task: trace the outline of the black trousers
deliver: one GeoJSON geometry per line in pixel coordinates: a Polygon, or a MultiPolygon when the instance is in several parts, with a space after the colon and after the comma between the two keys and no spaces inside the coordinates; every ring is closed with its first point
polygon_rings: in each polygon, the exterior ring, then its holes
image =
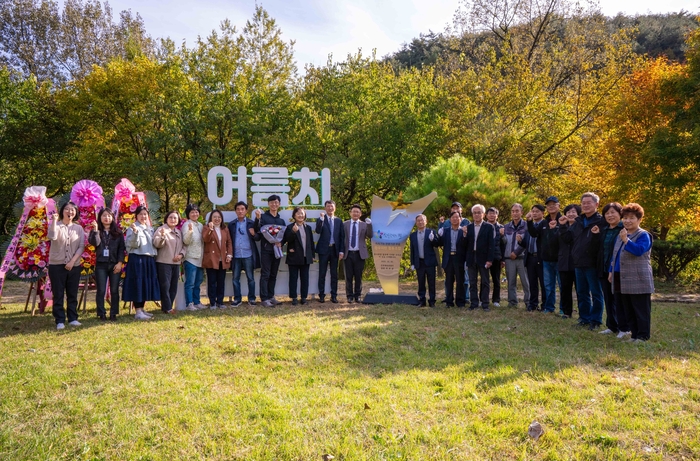
{"type": "Polygon", "coordinates": [[[297,299],[297,281],[300,277],[300,285],[301,299],[306,300],[308,295],[310,264],[306,264],[304,265],[288,265],[289,273],[289,295],[291,299],[297,299]]]}
{"type": "Polygon", "coordinates": [[[529,254],[527,257],[526,266],[530,288],[530,294],[528,310],[536,310],[541,307],[544,308],[546,293],[544,283],[544,276],[542,263],[537,255],[533,254],[529,254]],[[539,299],[541,290],[541,300],[539,299]]]}
{"type": "Polygon", "coordinates": [[[416,268],[416,270],[418,281],[418,295],[422,304],[426,303],[426,278],[427,280],[429,295],[429,301],[431,305],[434,305],[436,300],[436,266],[426,266],[424,259],[419,259],[419,264],[416,268]]]}
{"type": "Polygon", "coordinates": [[[492,299],[491,297],[493,303],[500,303],[501,279],[502,270],[501,263],[501,259],[497,260],[494,260],[492,266],[488,269],[491,277],[492,293],[492,299]]]}
{"type": "Polygon", "coordinates": [[[81,273],[81,266],[77,264],[69,271],[65,269],[65,265],[61,264],[49,265],[48,275],[50,280],[53,297],[53,314],[56,324],[61,323],[66,323],[66,311],[64,308],[64,294],[67,299],[67,310],[68,322],[78,320],[78,296],[81,273]]]}
{"type": "Polygon", "coordinates": [[[474,264],[468,267],[467,267],[470,283],[470,308],[477,308],[480,301],[482,308],[486,309],[489,305],[490,281],[490,275],[489,270],[484,265],[474,264]],[[481,280],[480,286],[477,285],[478,281],[479,276],[481,280]]]}
{"type": "Polygon", "coordinates": [[[281,259],[276,258],[273,251],[261,251],[261,264],[260,287],[260,295],[261,301],[265,301],[274,298],[276,281],[281,259]]]}
{"type": "Polygon", "coordinates": [[[161,308],[163,312],[169,312],[173,307],[174,300],[177,293],[177,289],[180,272],[180,265],[176,264],[156,263],[157,269],[157,273],[161,296],[161,308]]]}
{"type": "Polygon", "coordinates": [[[333,298],[337,297],[338,281],[338,267],[339,259],[332,250],[331,253],[318,255],[319,261],[319,274],[318,285],[319,295],[321,296],[325,295],[325,286],[326,274],[330,264],[331,291],[330,293],[333,298]]]}
{"type": "MultiPolygon", "coordinates": [[[[626,332],[630,331],[622,303],[621,294],[619,288],[614,294],[612,288],[612,284],[608,281],[607,277],[600,277],[601,285],[605,302],[606,316],[606,327],[616,333],[620,331],[626,332]]],[[[619,272],[615,274],[618,279],[618,288],[619,286],[619,272]]]]}
{"type": "Polygon", "coordinates": [[[464,280],[465,276],[464,264],[459,259],[456,255],[450,255],[448,261],[447,267],[445,269],[446,301],[445,301],[448,307],[456,303],[457,307],[464,307],[466,303],[466,297],[464,280]],[[456,297],[454,287],[456,281],[456,297]]]}
{"type": "Polygon", "coordinates": [[[622,302],[630,329],[632,339],[648,340],[650,336],[651,306],[651,294],[622,294],[621,297],[622,302]]]}
{"type": "Polygon", "coordinates": [[[344,261],[346,289],[346,296],[349,298],[354,298],[355,300],[359,300],[362,292],[362,275],[365,265],[365,261],[360,256],[359,251],[348,251],[344,261]]]}
{"type": "Polygon", "coordinates": [[[119,288],[119,284],[121,277],[121,273],[114,273],[114,268],[116,264],[112,263],[97,263],[95,269],[96,293],[96,308],[98,316],[106,315],[105,304],[107,281],[109,281],[110,293],[110,316],[115,316],[119,314],[119,305],[120,301],[119,288]]]}
{"type": "Polygon", "coordinates": [[[219,269],[206,268],[207,280],[207,294],[210,302],[210,306],[214,306],[223,305],[224,299],[225,281],[226,271],[223,267],[222,262],[219,262],[219,269]]]}
{"type": "Polygon", "coordinates": [[[573,312],[573,291],[575,288],[575,271],[559,271],[561,283],[561,290],[560,294],[561,304],[561,309],[564,315],[571,317],[573,312]]]}

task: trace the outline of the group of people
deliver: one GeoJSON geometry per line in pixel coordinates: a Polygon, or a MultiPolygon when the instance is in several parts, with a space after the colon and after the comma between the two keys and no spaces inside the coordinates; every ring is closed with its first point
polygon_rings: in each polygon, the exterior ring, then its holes
{"type": "MultiPolygon", "coordinates": [[[[272,194],[268,199],[268,210],[263,213],[257,209],[254,220],[247,217],[248,205],[242,201],[235,204],[236,219],[227,225],[220,210],[212,210],[205,225],[199,222],[200,211],[196,204],[189,204],[185,210],[186,220],[182,223],[178,211],[166,213],[163,225],[154,230],[146,207],[140,205],[135,211],[135,221],[124,234],[117,224],[113,212],[107,208],[101,209],[88,234],[88,242],[95,247],[96,263],[94,270],[97,314],[100,319],[108,320],[105,303],[108,285],[110,292],[109,320],[115,321],[119,313],[119,287],[123,266],[126,265],[121,300],[133,303],[136,320],[147,320],[154,316],[143,309],[147,301],[159,301],[162,311],[167,314],[175,314],[174,301],[177,292],[181,265],[184,266],[184,290],[186,310],[219,309],[229,307],[224,304],[225,277],[228,270],[233,272],[233,308],[242,304],[241,274],[245,272],[248,286],[247,301],[249,305],[256,305],[255,269],[260,269],[259,291],[262,306],[273,307],[280,303],[275,297],[275,287],[281,259],[281,246],[287,245],[286,262],[289,268],[289,294],[293,305],[308,303],[310,266],[318,253],[319,266],[319,302],[325,302],[326,275],[330,267],[330,302],[338,303],[338,264],[343,259],[345,264],[347,298],[349,302],[360,301],[364,263],[368,256],[366,241],[372,234],[371,219],[361,221],[362,209],[354,204],[350,211],[351,219],[344,222],[335,216],[336,204],[331,200],[326,201],[324,211],[314,225],[319,238],[314,244],[313,229],[306,222],[306,210],[298,206],[292,212],[293,222],[288,225],[279,215],[280,197],[272,194]],[[271,225],[283,233],[281,239],[269,240],[262,236],[271,225]],[[208,305],[201,304],[200,289],[206,269],[208,305]],[[296,294],[299,280],[300,290],[300,300],[296,294]]],[[[80,259],[84,251],[84,229],[77,223],[78,209],[74,203],[67,201],[51,219],[48,233],[51,244],[48,275],[53,289],[53,313],[58,330],[64,329],[66,323],[78,327],[78,293],[81,274],[80,259]]]]}
{"type": "Polygon", "coordinates": [[[453,202],[448,222],[442,216],[437,230],[427,227],[427,218],[421,214],[416,219],[416,231],[410,235],[410,262],[418,277],[418,295],[421,305],[436,307],[436,271],[438,260],[435,249],[443,246],[441,265],[445,273],[445,306],[477,308],[489,311],[491,306],[500,307],[501,273],[505,267],[508,306],[518,307],[517,283],[519,278],[527,311],[555,312],[557,285],[560,293],[559,310],[564,319],[573,315],[573,288],[577,293],[578,325],[596,331],[603,324],[603,310],[606,314],[604,334],[615,334],[621,339],[630,336],[632,341],[646,341],[650,336],[651,298],[654,288],[650,259],[652,239],[649,233],[639,227],[644,214],[643,208],[634,202],[623,206],[616,202],[606,204],[599,214],[599,197],[589,191],[582,195],[580,204],[569,204],[561,213],[559,200],[554,196],[548,197],[544,205],[535,203],[523,218],[524,208],[519,202],[511,206],[511,220],[504,225],[498,222],[499,209],[478,204],[471,208],[473,223],[462,216],[462,204],[453,202]]]}
{"type": "MultiPolygon", "coordinates": [[[[639,227],[645,211],[637,204],[608,203],[598,214],[599,197],[591,192],[583,194],[580,204],[567,205],[561,214],[558,197],[548,197],[544,205],[536,204],[524,215],[523,205],[516,203],[511,208],[511,220],[504,225],[498,222],[499,210],[478,204],[471,207],[473,223],[463,216],[461,203],[453,202],[448,221],[441,217],[438,229],[429,228],[425,214],[416,218],[416,231],[410,235],[410,262],[418,277],[418,296],[422,306],[436,307],[437,247],[443,247],[441,265],[445,273],[445,306],[489,310],[491,305],[501,307],[501,273],[505,267],[508,306],[518,307],[517,282],[519,278],[527,311],[555,312],[557,285],[560,293],[559,309],[563,319],[573,316],[573,288],[577,293],[578,325],[596,331],[603,322],[603,309],[607,312],[605,333],[642,341],[649,339],[653,277],[650,263],[651,235],[639,227]]],[[[326,277],[330,268],[330,301],[338,304],[338,265],[344,261],[347,302],[360,302],[362,294],[362,273],[369,254],[366,242],[372,235],[371,219],[361,220],[361,206],[353,204],[346,222],[335,216],[336,204],[329,200],[312,230],[303,207],[293,208],[292,223],[286,224],[279,214],[280,196],[270,195],[267,212],[255,211],[255,219],[247,218],[248,206],[244,201],[235,204],[236,219],[227,225],[220,210],[211,211],[206,224],[199,223],[200,212],[196,204],[187,205],[184,224],[175,210],[165,214],[164,224],[155,230],[150,224],[149,212],[143,205],[135,210],[136,220],[123,236],[111,210],[101,209],[87,239],[96,249],[97,316],[106,321],[105,298],[108,283],[111,292],[109,320],[116,320],[120,308],[119,283],[124,263],[126,267],[122,298],[134,304],[136,320],[149,320],[153,315],[143,310],[146,301],[160,301],[162,312],[173,315],[181,264],[185,275],[184,287],[186,310],[223,309],[226,271],[233,271],[233,307],[243,304],[240,278],[244,271],[247,278],[247,303],[256,305],[254,270],[260,268],[260,304],[271,308],[280,303],[274,296],[283,247],[286,243],[289,272],[289,295],[293,305],[308,303],[310,266],[318,254],[319,267],[318,290],[320,303],[326,301],[326,277]],[[206,269],[208,305],[201,304],[200,289],[206,269]],[[279,239],[262,237],[272,228],[283,234],[279,239]],[[313,231],[320,236],[314,244],[313,231]]],[[[65,328],[66,312],[63,307],[65,294],[69,325],[79,326],[77,307],[80,267],[78,263],[83,252],[84,230],[76,223],[78,208],[68,201],[51,220],[48,233],[51,240],[48,271],[54,295],[53,311],[58,330],[65,328]]]]}

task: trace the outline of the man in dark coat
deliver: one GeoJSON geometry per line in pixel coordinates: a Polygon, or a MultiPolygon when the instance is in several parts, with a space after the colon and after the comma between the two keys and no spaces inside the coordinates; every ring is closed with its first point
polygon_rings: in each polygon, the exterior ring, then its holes
{"type": "MultiPolygon", "coordinates": [[[[576,287],[579,310],[579,326],[586,326],[591,330],[597,329],[602,323],[602,317],[604,306],[604,298],[596,266],[598,254],[599,235],[590,231],[594,227],[602,227],[605,222],[601,214],[597,212],[599,197],[590,191],[582,195],[581,204],[582,214],[575,219],[567,218],[570,227],[562,234],[562,239],[572,245],[571,254],[576,275],[576,287]]],[[[567,217],[561,217],[562,221],[567,217]]]]}
{"type": "Polygon", "coordinates": [[[466,247],[466,264],[470,282],[470,311],[478,307],[480,300],[482,308],[487,312],[489,309],[489,293],[490,289],[489,274],[489,270],[493,262],[494,256],[494,239],[493,234],[494,230],[492,225],[484,221],[485,209],[484,205],[476,204],[472,208],[473,223],[467,226],[466,247]],[[480,290],[477,285],[478,277],[481,277],[480,290]]]}
{"type": "Polygon", "coordinates": [[[427,219],[425,215],[421,214],[416,217],[416,224],[417,230],[409,235],[411,269],[416,271],[418,279],[418,293],[421,307],[426,307],[426,277],[427,279],[429,295],[428,303],[431,308],[435,307],[436,297],[436,275],[437,259],[434,247],[438,245],[439,238],[437,234],[433,229],[427,228],[427,219]]]}
{"type": "Polygon", "coordinates": [[[316,246],[319,262],[319,276],[318,280],[319,300],[321,303],[325,302],[325,283],[327,270],[330,264],[331,290],[331,303],[337,303],[338,273],[338,268],[339,262],[344,257],[345,251],[345,231],[342,220],[335,216],[336,205],[334,201],[328,199],[325,204],[326,213],[321,213],[320,218],[316,221],[315,232],[320,236],[316,246]]]}

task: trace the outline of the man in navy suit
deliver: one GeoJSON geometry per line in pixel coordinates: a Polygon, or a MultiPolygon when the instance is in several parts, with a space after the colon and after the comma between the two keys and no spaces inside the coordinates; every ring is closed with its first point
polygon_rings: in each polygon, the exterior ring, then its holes
{"type": "Polygon", "coordinates": [[[448,308],[456,305],[461,308],[465,307],[466,299],[464,280],[465,274],[466,238],[464,234],[464,229],[460,227],[461,217],[460,212],[454,211],[450,215],[450,228],[446,229],[442,226],[438,231],[438,245],[443,247],[442,267],[445,271],[446,279],[446,298],[445,303],[448,308]],[[456,281],[456,298],[454,294],[454,287],[456,281]]]}
{"type": "Polygon", "coordinates": [[[427,219],[425,215],[421,214],[416,217],[416,223],[417,231],[409,235],[410,247],[410,255],[411,269],[416,270],[418,279],[418,295],[420,299],[421,307],[426,307],[426,276],[427,278],[429,293],[429,305],[431,308],[435,307],[436,297],[436,275],[437,259],[434,247],[438,245],[439,238],[433,230],[426,227],[427,223],[427,219]]]}
{"type": "Polygon", "coordinates": [[[489,311],[489,305],[490,277],[489,270],[493,262],[494,254],[494,230],[491,224],[483,220],[485,213],[485,206],[476,203],[472,208],[473,223],[467,226],[466,249],[466,263],[470,281],[470,310],[473,310],[479,306],[479,300],[484,311],[489,311]],[[480,291],[477,285],[478,277],[481,277],[480,291]]]}
{"type": "Polygon", "coordinates": [[[318,281],[319,299],[321,303],[325,303],[325,283],[328,266],[330,263],[331,289],[331,303],[338,303],[337,295],[338,281],[338,265],[340,260],[342,260],[345,252],[345,232],[342,220],[334,215],[336,208],[335,202],[331,200],[326,200],[325,205],[326,213],[321,213],[319,218],[316,222],[315,232],[320,235],[316,248],[319,260],[319,277],[318,281]]]}
{"type": "Polygon", "coordinates": [[[233,258],[232,262],[234,297],[232,307],[237,307],[241,305],[242,301],[242,295],[240,282],[241,272],[245,271],[248,283],[248,304],[252,305],[256,305],[254,270],[260,267],[260,258],[255,241],[261,237],[255,232],[254,221],[246,217],[248,206],[245,202],[239,201],[235,206],[235,211],[238,218],[228,224],[228,229],[232,240],[233,258]]]}

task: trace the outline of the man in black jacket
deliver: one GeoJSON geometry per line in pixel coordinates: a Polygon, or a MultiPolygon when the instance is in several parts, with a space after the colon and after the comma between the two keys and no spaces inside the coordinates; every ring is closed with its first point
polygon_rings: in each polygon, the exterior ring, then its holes
{"type": "Polygon", "coordinates": [[[505,239],[499,232],[504,226],[498,223],[499,209],[492,207],[486,211],[486,219],[494,228],[494,257],[493,262],[489,270],[491,276],[492,292],[492,304],[496,307],[500,307],[500,300],[501,278],[502,271],[505,264],[503,257],[505,250],[505,239]]]}
{"type": "Polygon", "coordinates": [[[562,217],[560,223],[566,218],[570,226],[562,235],[563,240],[572,245],[571,254],[576,275],[576,287],[579,310],[579,326],[587,326],[591,330],[597,329],[602,323],[602,315],[604,307],[604,301],[602,289],[596,268],[597,262],[599,239],[599,235],[590,231],[594,227],[603,227],[604,219],[597,211],[599,197],[590,191],[582,194],[581,203],[582,214],[575,219],[562,217]]]}
{"type": "Polygon", "coordinates": [[[456,304],[459,309],[465,307],[466,302],[465,287],[464,282],[465,274],[466,238],[460,224],[462,218],[458,211],[453,211],[450,216],[451,227],[448,230],[441,226],[438,232],[438,245],[443,247],[442,266],[445,271],[446,295],[446,307],[452,307],[456,304]],[[456,283],[456,290],[453,288],[456,283]]]}
{"type": "Polygon", "coordinates": [[[528,232],[530,236],[537,239],[537,245],[543,273],[544,298],[543,307],[543,311],[548,313],[555,311],[556,303],[556,286],[560,285],[557,267],[558,261],[559,242],[558,233],[554,232],[555,228],[561,215],[559,212],[559,202],[556,196],[549,196],[546,201],[545,206],[548,213],[546,217],[536,226],[532,220],[528,220],[528,232]],[[554,225],[549,225],[554,221],[554,225]]]}
{"type": "MultiPolygon", "coordinates": [[[[274,246],[281,246],[281,243],[270,243],[264,238],[260,238],[261,246],[261,264],[260,287],[260,296],[263,306],[268,307],[273,307],[280,303],[274,297],[274,293],[277,275],[279,268],[280,260],[275,257],[274,250],[274,246]]],[[[284,227],[286,222],[279,216],[278,211],[280,204],[280,197],[275,194],[269,196],[267,202],[269,210],[261,214],[260,210],[256,210],[256,218],[254,222],[254,226],[256,233],[260,233],[260,229],[265,225],[274,224],[284,227]]]]}
{"type": "Polygon", "coordinates": [[[489,292],[490,288],[489,279],[489,270],[493,262],[494,249],[493,226],[487,222],[483,221],[485,213],[485,206],[476,203],[472,208],[473,223],[467,226],[466,249],[466,264],[469,276],[470,284],[470,310],[473,310],[479,306],[479,300],[484,311],[489,311],[489,292]],[[480,290],[477,286],[478,277],[481,277],[480,290]]]}
{"type": "Polygon", "coordinates": [[[416,270],[418,281],[418,293],[421,307],[426,307],[426,280],[427,278],[429,296],[428,303],[431,308],[435,307],[436,297],[436,268],[438,263],[434,247],[438,245],[439,238],[436,232],[432,229],[426,227],[427,223],[427,219],[425,215],[421,214],[416,217],[416,224],[417,230],[409,235],[411,269],[416,270]]]}
{"type": "Polygon", "coordinates": [[[331,290],[331,303],[338,303],[337,295],[338,283],[338,269],[339,261],[343,259],[345,252],[344,244],[345,240],[345,236],[343,222],[340,218],[335,217],[336,203],[332,200],[327,200],[324,206],[327,213],[320,213],[320,218],[316,221],[315,232],[320,235],[316,248],[319,261],[319,276],[318,280],[319,300],[321,303],[325,302],[325,287],[326,273],[329,266],[330,268],[331,290]]]}

